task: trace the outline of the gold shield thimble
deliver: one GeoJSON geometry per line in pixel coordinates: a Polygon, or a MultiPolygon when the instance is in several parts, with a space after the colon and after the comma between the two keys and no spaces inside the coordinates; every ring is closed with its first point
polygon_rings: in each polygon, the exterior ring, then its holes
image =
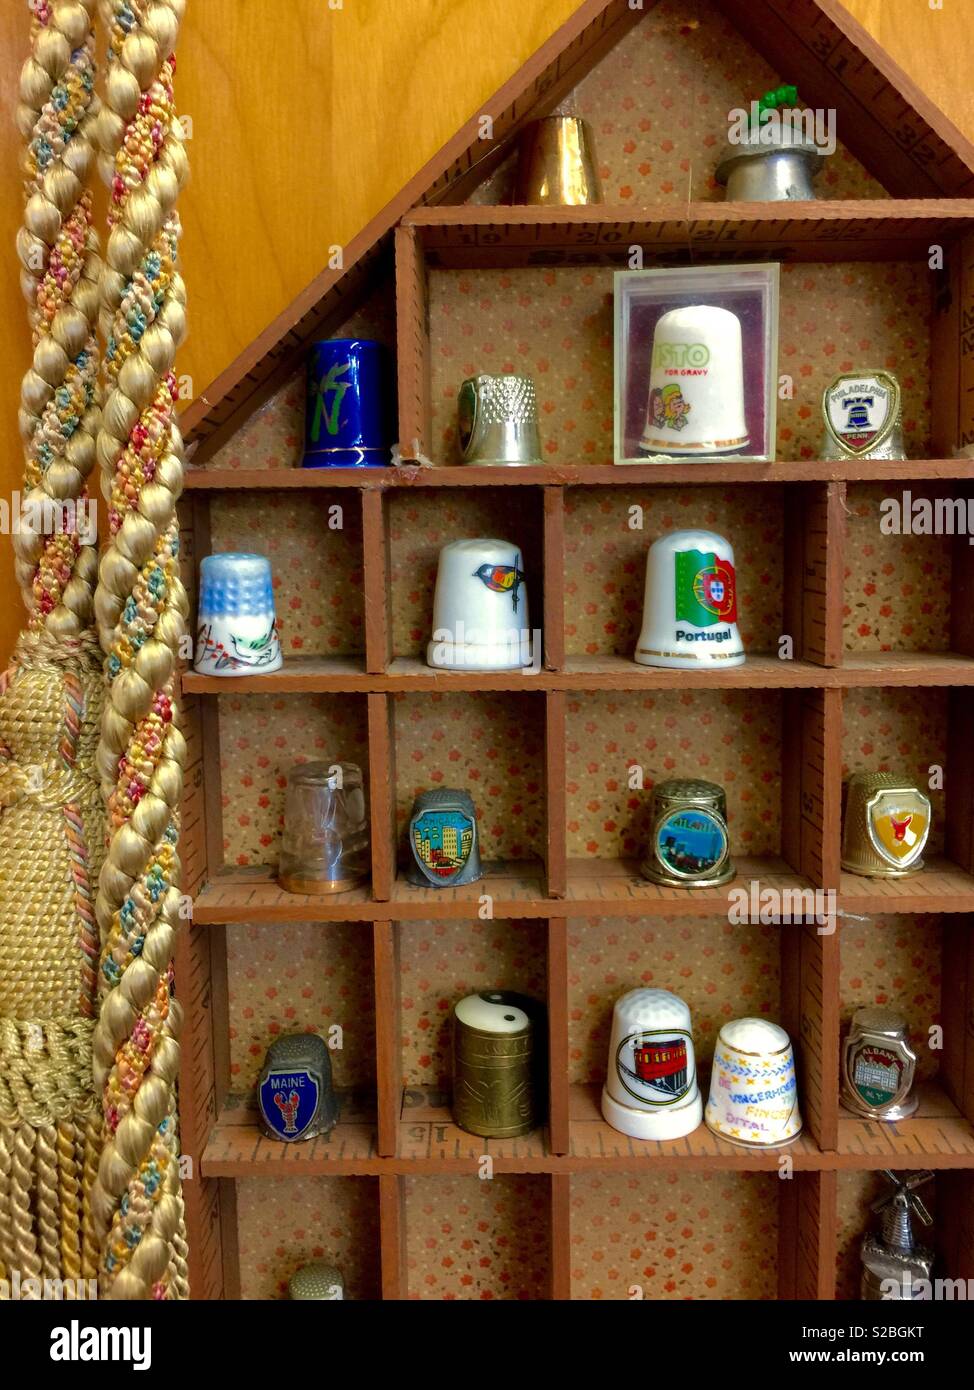
{"type": "Polygon", "coordinates": [[[922,852],[928,837],[931,819],[931,803],[925,794],[903,777],[883,772],[860,772],[852,775],[846,785],[841,865],[844,869],[863,876],[896,878],[908,876],[923,869],[922,852]]]}

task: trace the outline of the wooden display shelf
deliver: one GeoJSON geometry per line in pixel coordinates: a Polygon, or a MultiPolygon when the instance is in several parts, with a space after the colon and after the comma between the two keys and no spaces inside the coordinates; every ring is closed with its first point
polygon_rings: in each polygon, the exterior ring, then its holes
{"type": "Polygon", "coordinates": [[[974,1166],[974,1129],[937,1083],[920,1083],[918,1090],[920,1103],[917,1112],[909,1119],[891,1125],[859,1118],[839,1107],[836,1166],[869,1168],[969,1168],[974,1166]]]}
{"type": "Polygon", "coordinates": [[[617,206],[553,207],[466,205],[455,207],[420,207],[406,214],[403,224],[416,231],[427,259],[435,266],[462,268],[553,264],[601,262],[627,264],[631,246],[640,246],[655,262],[664,262],[669,254],[721,260],[740,252],[786,260],[836,261],[928,258],[932,242],[948,243],[974,228],[974,199],[870,199],[788,203],[786,212],[777,204],[692,202],[639,208],[617,206]]]}
{"type": "Polygon", "coordinates": [[[274,1177],[292,1175],[297,1171],[322,1173],[341,1172],[347,1175],[377,1174],[382,1171],[376,1145],[375,1103],[347,1093],[341,1095],[341,1113],[338,1123],[330,1133],[304,1142],[288,1143],[266,1137],[258,1127],[256,1103],[253,1097],[228,1094],[208,1138],[202,1157],[203,1177],[274,1177]]]}
{"type": "MultiPolygon", "coordinates": [[[[798,908],[816,886],[780,858],[735,856],[736,878],[722,887],[690,890],[670,888],[649,882],[640,875],[637,860],[568,859],[566,897],[545,896],[545,872],[541,860],[485,862],[483,879],[457,888],[432,889],[413,886],[400,873],[388,901],[374,899],[368,884],[341,894],[317,896],[291,893],[280,887],[273,870],[265,866],[228,867],[215,874],[200,891],[194,903],[193,920],[198,925],[313,922],[471,920],[480,916],[484,899],[490,899],[490,917],[501,920],[611,916],[684,918],[725,916],[733,895],[757,882],[762,890],[773,889],[798,908]]],[[[932,858],[918,875],[898,880],[869,879],[842,872],[836,900],[836,909],[856,915],[906,913],[974,913],[974,877],[944,858],[932,858]]]]}
{"type": "Polygon", "coordinates": [[[365,491],[389,491],[399,489],[513,487],[603,487],[668,486],[691,483],[703,485],[859,481],[900,481],[974,478],[974,458],[886,460],[862,459],[743,462],[730,458],[711,462],[632,465],[578,464],[515,468],[447,465],[427,467],[414,464],[378,469],[304,469],[297,465],[287,468],[189,467],[184,480],[186,489],[194,492],[323,490],[353,488],[365,491]]]}
{"type": "MultiPolygon", "coordinates": [[[[457,279],[489,280],[489,267],[565,268],[565,280],[595,264],[629,265],[629,247],[643,246],[645,265],[772,260],[820,263],[823,287],[845,261],[917,262],[919,349],[930,353],[899,367],[919,403],[913,435],[931,458],[587,465],[578,434],[559,444],[568,463],[516,469],[405,464],[367,471],[206,466],[272,391],[287,387],[316,337],[364,329],[348,319],[392,267],[386,254],[346,247],[355,295],[342,315],[336,274],[323,277],[189,417],[199,449],[186,474],[186,582],[191,596],[201,557],[264,536],[280,516],[304,526],[300,498],[270,506],[275,494],[344,490],[362,543],[322,560],[319,590],[300,615],[317,646],[365,647],[364,654],[288,656],[280,673],[222,679],[182,673],[182,716],[188,747],[180,856],[195,922],[181,933],[175,983],[188,1018],[180,1084],[181,1138],[201,1177],[185,1190],[196,1296],[233,1297],[237,1259],[234,1180],[267,1177],[377,1177],[382,1296],[408,1296],[406,1178],[427,1173],[477,1181],[484,1154],[497,1172],[543,1175],[549,1183],[551,1295],[572,1293],[572,1174],[774,1173],[787,1156],[796,1180],[778,1183],[778,1297],[834,1296],[840,1171],[928,1167],[951,1171],[960,1210],[974,1190],[974,1100],[969,1020],[974,988],[974,869],[974,759],[967,734],[974,677],[974,551],[957,538],[937,568],[937,602],[950,604],[950,623],[884,625],[884,638],[943,644],[945,651],[844,651],[853,555],[854,484],[963,483],[974,478],[974,459],[949,457],[974,441],[974,401],[966,327],[974,320],[974,197],[974,169],[974,150],[959,146],[896,70],[832,16],[833,0],[719,0],[718,11],[768,42],[811,106],[836,107],[851,133],[850,151],[901,197],[779,205],[708,203],[556,209],[457,203],[505,156],[504,142],[527,116],[549,110],[639,17],[626,0],[584,0],[571,27],[500,104],[489,168],[473,127],[435,191],[443,205],[408,209],[427,189],[403,198],[395,212],[395,324],[399,441],[406,456],[448,458],[446,417],[431,403],[452,395],[442,369],[443,297],[457,279]],[[692,968],[697,989],[714,983],[720,1008],[745,1012],[741,979],[770,981],[769,1005],[795,1043],[805,1134],[783,1151],[740,1149],[701,1129],[674,1144],[637,1144],[601,1121],[598,1086],[569,1084],[599,1065],[576,1066],[574,937],[612,936],[618,918],[637,941],[642,920],[667,922],[666,972],[652,952],[630,972],[676,990],[692,968]],[[720,521],[721,489],[753,489],[746,506],[776,540],[755,632],[770,650],[729,671],[673,672],[637,666],[628,655],[582,655],[631,623],[639,590],[633,542],[605,582],[626,588],[601,631],[574,620],[600,583],[584,526],[603,503],[655,488],[685,489],[720,521]],[[349,939],[327,925],[352,922],[359,990],[371,960],[374,1022],[365,1074],[374,1063],[375,1103],[350,1100],[330,1137],[292,1146],[260,1137],[252,1106],[230,1092],[232,1008],[247,930],[227,949],[228,925],[311,924],[322,957],[349,939]],[[835,907],[850,918],[944,913],[926,937],[940,940],[944,1053],[913,1120],[884,1127],[838,1109],[843,934],[796,923],[762,935],[762,971],[745,963],[728,980],[704,976],[697,948],[727,936],[730,895],[753,882],[798,905],[816,885],[836,889],[835,907]],[[439,1060],[409,1055],[414,962],[436,937],[463,939],[532,940],[532,975],[547,1006],[551,1086],[545,1126],[518,1141],[484,1141],[455,1128],[445,1096],[401,1083],[429,1079],[439,1060]],[[910,880],[867,880],[839,872],[843,738],[850,705],[843,690],[908,690],[903,707],[933,688],[946,736],[945,853],[910,880]],[[546,668],[534,673],[437,673],[415,654],[428,612],[435,549],[468,523],[524,529],[534,621],[543,629],[546,668]],[[272,858],[285,762],[320,748],[339,758],[347,739],[368,771],[373,881],[342,896],[286,894],[267,865],[235,867],[225,859],[272,858]],[[737,878],[721,889],[673,890],[644,881],[634,860],[614,857],[646,831],[643,807],[619,801],[626,766],[651,756],[653,780],[725,767],[733,836],[770,852],[735,856],[737,878]],[[452,774],[475,795],[485,839],[540,857],[487,864],[484,880],[459,889],[416,889],[397,870],[405,794],[452,774]],[[486,798],[478,754],[508,742],[516,756],[517,798],[536,797],[529,839],[504,838],[505,790],[486,798]],[[327,630],[326,581],[361,573],[361,621],[327,630]],[[762,806],[748,827],[741,780],[760,764],[762,806]],[[291,737],[270,741],[256,777],[241,766],[278,719],[291,737]],[[699,734],[708,725],[731,751],[707,763],[699,734]],[[796,659],[782,663],[773,652],[779,617],[796,659]],[[433,720],[417,695],[457,693],[433,720]],[[336,696],[260,706],[237,696],[336,696]],[[946,261],[923,288],[931,245],[943,246],[946,261]],[[439,276],[440,267],[487,267],[484,276],[439,276]],[[617,710],[629,745],[604,726],[617,710]],[[260,824],[236,833],[260,798],[260,824]],[[741,706],[754,720],[715,719],[741,706]],[[441,732],[453,757],[435,762],[441,732]],[[591,842],[604,857],[574,857],[591,842]]],[[[251,463],[275,429],[273,458],[301,463],[291,402],[260,436],[242,439],[238,457],[251,463]]],[[[496,325],[473,313],[456,371],[480,370],[496,325]]],[[[950,1267],[964,1273],[974,1254],[974,1229],[959,1225],[950,1267]]],[[[553,375],[567,372],[555,329],[543,346],[553,375]]],[[[854,357],[855,329],[842,328],[834,362],[854,357]]],[[[870,364],[890,359],[881,327],[871,333],[870,364]]],[[[737,555],[761,553],[757,524],[737,555]]],[[[855,319],[855,293],[841,291],[842,313],[855,319]]],[[[529,277],[538,310],[546,276],[529,277]]],[[[449,1007],[453,975],[435,1008],[449,1007]]]]}
{"type": "Polygon", "coordinates": [[[403,1090],[399,1146],[396,1155],[378,1155],[374,1122],[361,1112],[345,1113],[330,1135],[289,1145],[263,1136],[258,1129],[253,1103],[232,1096],[215,1126],[202,1156],[204,1178],[272,1178],[288,1176],[343,1176],[431,1174],[478,1175],[487,1157],[495,1173],[578,1173],[590,1171],[642,1171],[779,1172],[786,1157],[797,1171],[837,1171],[914,1168],[953,1169],[974,1167],[974,1129],[935,1083],[920,1086],[920,1108],[913,1118],[895,1125],[867,1121],[840,1110],[838,1148],[823,1152],[806,1131],[793,1143],[773,1150],[738,1146],[718,1138],[703,1124],[684,1138],[666,1142],[635,1140],[610,1127],[600,1116],[600,1086],[582,1084],[569,1087],[569,1152],[553,1154],[544,1128],[514,1139],[485,1139],[460,1130],[453,1122],[448,1096],[421,1088],[403,1090]]]}
{"type": "Polygon", "coordinates": [[[974,686],[974,658],[954,653],[891,651],[844,653],[841,665],[825,666],[799,659],[784,661],[771,654],[749,652],[745,664],[727,669],[672,670],[641,665],[623,655],[566,656],[563,670],[544,669],[479,672],[435,670],[419,657],[394,657],[384,672],[366,673],[362,657],[287,656],[281,670],[263,675],[223,677],[204,675],[188,669],[181,674],[184,693],[212,695],[342,693],[443,693],[494,690],[532,692],[559,691],[721,689],[848,689],[869,687],[974,686]]]}
{"type": "Polygon", "coordinates": [[[844,871],[840,875],[839,903],[843,910],[855,914],[934,913],[974,912],[974,876],[944,857],[927,857],[923,871],[902,879],[867,878],[844,871]]]}

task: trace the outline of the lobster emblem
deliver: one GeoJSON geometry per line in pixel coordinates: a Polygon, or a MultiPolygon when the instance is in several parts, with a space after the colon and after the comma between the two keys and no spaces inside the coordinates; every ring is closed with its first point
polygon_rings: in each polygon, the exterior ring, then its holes
{"type": "Polygon", "coordinates": [[[299,1093],[293,1089],[287,1098],[280,1091],[274,1094],[274,1103],[281,1112],[284,1122],[284,1134],[297,1133],[297,1126],[296,1122],[299,1104],[299,1093]]]}

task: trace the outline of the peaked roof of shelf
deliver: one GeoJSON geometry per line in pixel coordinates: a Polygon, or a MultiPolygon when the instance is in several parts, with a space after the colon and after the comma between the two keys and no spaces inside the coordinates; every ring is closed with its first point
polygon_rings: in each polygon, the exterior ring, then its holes
{"type": "MultiPolygon", "coordinates": [[[[181,414],[186,439],[212,452],[291,374],[309,343],[334,331],[367,293],[377,269],[387,261],[391,230],[412,207],[460,203],[498,166],[510,148],[510,139],[526,122],[550,111],[659,0],[643,0],[641,8],[630,8],[630,0],[583,0],[576,12],[344,248],[344,268],[324,270],[181,414]],[[487,155],[479,135],[482,116],[492,117],[494,138],[487,155]]],[[[718,10],[778,72],[787,72],[809,106],[834,108],[846,147],[898,199],[974,197],[974,148],[837,0],[711,0],[718,10]]],[[[654,208],[625,211],[634,226],[657,221],[654,208]]],[[[720,218],[720,203],[711,205],[713,217],[720,218]]]]}

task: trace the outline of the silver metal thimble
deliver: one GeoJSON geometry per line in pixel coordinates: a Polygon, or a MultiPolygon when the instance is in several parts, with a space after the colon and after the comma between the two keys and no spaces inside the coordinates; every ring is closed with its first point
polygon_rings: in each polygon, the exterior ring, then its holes
{"type": "Polygon", "coordinates": [[[513,466],[540,465],[543,461],[541,456],[536,389],[529,376],[481,374],[463,381],[458,396],[458,431],[462,462],[471,465],[513,466]]]}

